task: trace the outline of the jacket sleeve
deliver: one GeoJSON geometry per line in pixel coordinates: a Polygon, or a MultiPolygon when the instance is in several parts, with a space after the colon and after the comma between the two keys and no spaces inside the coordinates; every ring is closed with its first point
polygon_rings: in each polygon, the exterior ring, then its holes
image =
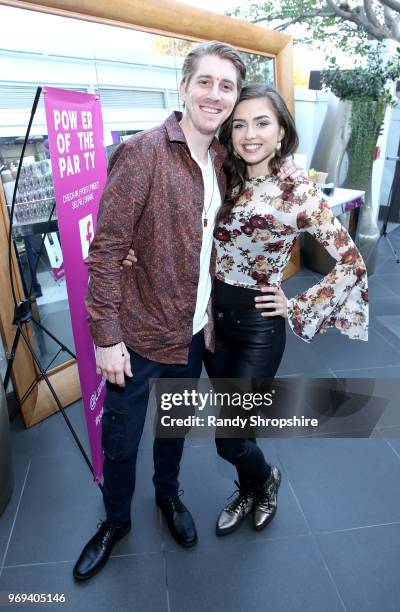
{"type": "Polygon", "coordinates": [[[120,342],[122,338],[119,317],[119,310],[121,303],[121,275],[120,266],[132,243],[135,225],[145,205],[149,193],[154,165],[151,152],[151,143],[145,143],[142,137],[124,143],[115,151],[110,160],[107,181],[100,203],[95,235],[89,250],[88,265],[90,277],[86,300],[90,332],[97,346],[110,345],[120,342]]]}
{"type": "Polygon", "coordinates": [[[366,267],[360,254],[347,231],[333,215],[328,204],[315,186],[308,183],[297,187],[297,201],[299,205],[296,211],[296,219],[297,227],[300,232],[307,231],[321,244],[336,261],[335,267],[314,286],[288,300],[288,321],[294,333],[307,342],[311,341],[316,333],[323,332],[328,328],[334,326],[353,339],[368,340],[368,287],[366,267]]]}

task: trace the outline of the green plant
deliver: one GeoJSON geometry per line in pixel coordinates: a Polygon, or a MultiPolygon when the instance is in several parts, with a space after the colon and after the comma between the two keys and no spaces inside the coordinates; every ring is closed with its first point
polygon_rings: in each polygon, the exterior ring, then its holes
{"type": "Polygon", "coordinates": [[[325,87],[329,89],[338,97],[343,100],[353,100],[359,98],[368,98],[375,101],[381,101],[387,104],[393,104],[394,99],[388,88],[388,84],[400,78],[400,63],[399,56],[384,62],[382,56],[382,50],[380,46],[376,46],[367,53],[365,66],[359,65],[352,69],[341,70],[336,61],[335,57],[329,58],[329,67],[321,73],[323,83],[325,87]]]}
{"type": "Polygon", "coordinates": [[[326,43],[331,44],[337,49],[353,54],[366,55],[370,46],[371,40],[381,41],[390,39],[400,42],[400,30],[399,26],[400,4],[398,0],[264,0],[256,2],[252,1],[246,3],[240,2],[240,6],[227,12],[227,14],[280,31],[286,32],[294,37],[295,43],[309,46],[314,49],[326,49],[326,43]]]}
{"type": "Polygon", "coordinates": [[[351,102],[351,134],[347,149],[349,165],[345,186],[366,191],[369,189],[376,143],[381,130],[387,105],[393,105],[395,101],[388,87],[393,82],[400,77],[400,63],[398,57],[383,63],[381,48],[378,46],[368,52],[365,65],[342,71],[337,64],[335,58],[331,58],[329,68],[322,72],[322,80],[325,87],[329,89],[342,100],[347,100],[351,102]]]}
{"type": "Polygon", "coordinates": [[[383,100],[376,101],[369,98],[360,97],[352,99],[351,126],[351,135],[347,149],[349,163],[345,186],[355,189],[367,190],[369,186],[374,158],[374,151],[384,118],[386,105],[383,100]]]}

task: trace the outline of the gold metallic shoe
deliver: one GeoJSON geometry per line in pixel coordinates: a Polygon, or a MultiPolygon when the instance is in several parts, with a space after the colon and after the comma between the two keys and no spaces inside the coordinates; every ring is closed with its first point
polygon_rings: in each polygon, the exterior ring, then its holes
{"type": "Polygon", "coordinates": [[[241,486],[236,480],[235,483],[238,488],[232,495],[238,493],[234,500],[227,505],[222,511],[219,516],[216,527],[216,532],[218,536],[226,535],[236,530],[240,525],[246,516],[249,514],[253,507],[254,501],[254,491],[250,484],[242,485],[241,486]]]}
{"type": "Polygon", "coordinates": [[[273,518],[277,509],[277,494],[281,479],[281,474],[279,470],[276,466],[271,466],[271,473],[267,481],[263,485],[255,486],[254,489],[255,496],[254,505],[254,527],[257,531],[263,529],[273,518]]]}

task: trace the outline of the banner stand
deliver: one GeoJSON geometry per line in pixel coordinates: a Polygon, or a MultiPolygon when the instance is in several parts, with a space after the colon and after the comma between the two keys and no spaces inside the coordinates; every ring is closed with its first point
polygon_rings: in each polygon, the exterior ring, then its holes
{"type": "MultiPolygon", "coordinates": [[[[14,312],[13,325],[17,328],[10,353],[7,354],[7,367],[4,382],[5,391],[9,382],[17,348],[21,337],[24,341],[40,373],[20,400],[19,407],[43,378],[76,443],[95,480],[95,475],[93,467],[80,440],[65,411],[56,392],[49,379],[47,373],[49,367],[43,368],[37,353],[23,328],[29,323],[34,323],[54,341],[59,345],[61,351],[65,351],[75,360],[76,356],[59,340],[55,336],[33,317],[32,310],[32,302],[33,278],[29,292],[29,297],[22,301],[17,302],[11,267],[12,243],[12,234],[14,211],[19,179],[30,131],[42,90],[42,88],[38,86],[32,107],[30,119],[20,157],[16,178],[10,213],[10,220],[8,240],[8,266],[11,286],[14,303],[14,312]]],[[[44,240],[47,232],[45,232],[37,254],[34,268],[36,271],[43,248],[44,240]]],[[[54,204],[48,220],[49,228],[55,205],[54,204]]],[[[102,492],[101,482],[97,483],[102,492]]],[[[15,416],[15,412],[11,417],[15,416]]]]}

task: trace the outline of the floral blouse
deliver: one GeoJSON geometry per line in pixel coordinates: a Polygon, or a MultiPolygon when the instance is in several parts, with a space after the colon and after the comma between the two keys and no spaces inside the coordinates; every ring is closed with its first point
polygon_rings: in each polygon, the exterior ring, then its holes
{"type": "Polygon", "coordinates": [[[333,215],[328,204],[314,184],[305,179],[298,179],[295,183],[281,182],[276,176],[265,176],[248,179],[243,193],[233,209],[230,219],[216,227],[214,235],[217,252],[216,277],[225,283],[257,290],[266,285],[280,286],[284,269],[289,260],[291,251],[300,232],[307,231],[317,239],[337,262],[333,270],[312,287],[288,300],[288,321],[294,333],[307,342],[311,341],[317,332],[324,332],[329,327],[334,326],[353,339],[368,340],[368,289],[366,267],[360,254],[348,233],[333,215]]]}

